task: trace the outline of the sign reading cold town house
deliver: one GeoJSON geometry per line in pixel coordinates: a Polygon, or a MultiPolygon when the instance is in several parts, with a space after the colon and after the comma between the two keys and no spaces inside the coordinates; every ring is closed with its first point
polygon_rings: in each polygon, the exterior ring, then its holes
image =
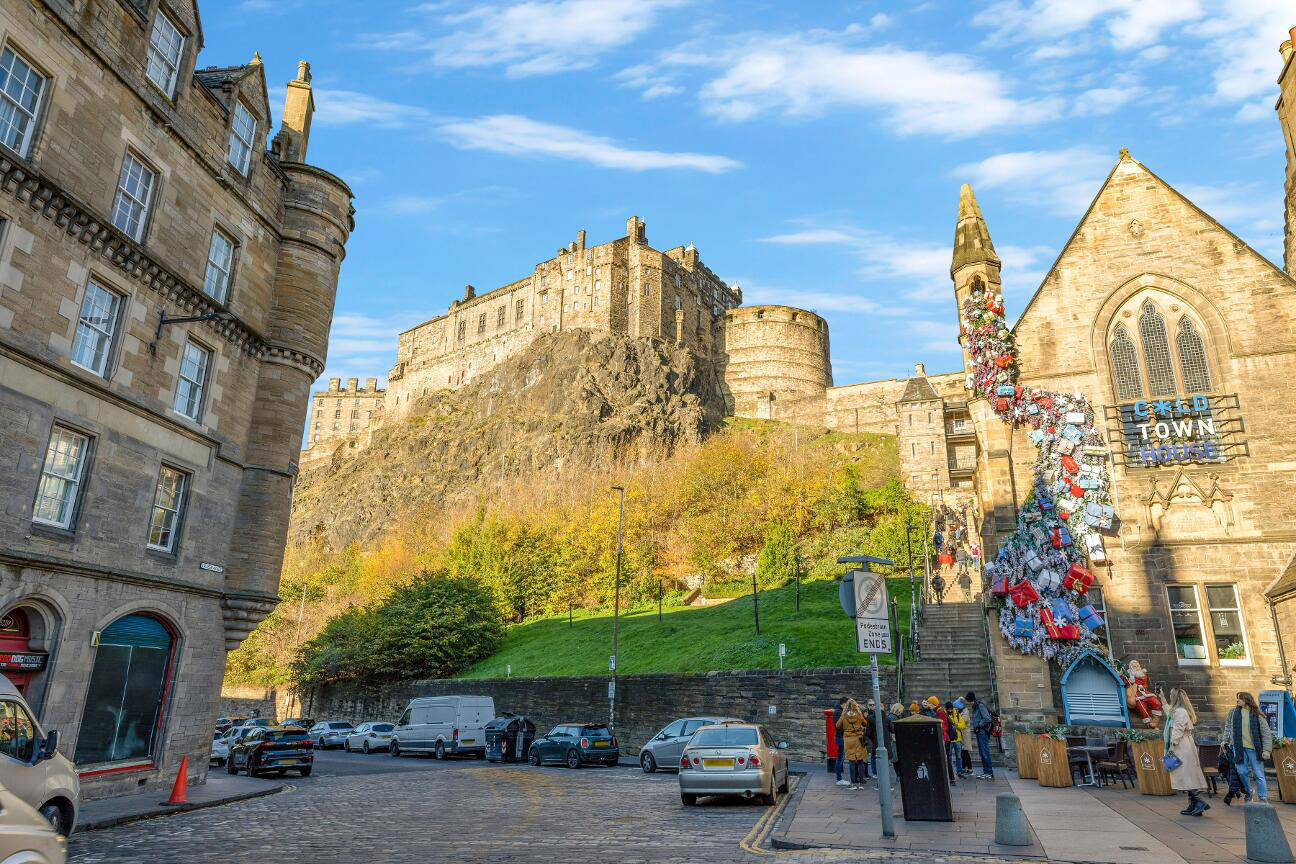
{"type": "Polygon", "coordinates": [[[1219,463],[1247,453],[1247,443],[1237,439],[1243,428],[1236,394],[1223,395],[1197,395],[1180,398],[1151,399],[1107,407],[1109,434],[1114,444],[1118,444],[1127,468],[1150,468],[1198,463],[1219,463]]]}

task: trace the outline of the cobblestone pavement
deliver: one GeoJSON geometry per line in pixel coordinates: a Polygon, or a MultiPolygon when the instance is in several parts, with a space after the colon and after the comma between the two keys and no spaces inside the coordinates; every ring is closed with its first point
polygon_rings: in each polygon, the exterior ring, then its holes
{"type": "MultiPolygon", "coordinates": [[[[637,768],[536,768],[471,761],[392,760],[386,755],[320,754],[313,777],[287,779],[294,788],[268,797],[76,835],[69,840],[70,861],[76,864],[282,862],[337,864],[428,862],[544,862],[550,864],[717,862],[785,861],[803,863],[897,859],[892,853],[875,854],[826,850],[797,852],[749,851],[767,832],[770,809],[746,802],[707,799],[692,809],[681,806],[674,774],[643,775],[637,768]]],[[[989,861],[946,855],[903,856],[907,861],[989,861]]]]}

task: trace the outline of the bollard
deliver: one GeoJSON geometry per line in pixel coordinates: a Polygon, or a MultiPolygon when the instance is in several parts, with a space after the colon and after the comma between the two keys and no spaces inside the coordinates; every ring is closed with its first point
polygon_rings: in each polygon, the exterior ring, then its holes
{"type": "Polygon", "coordinates": [[[1247,859],[1268,864],[1292,864],[1296,861],[1285,833],[1274,807],[1266,803],[1245,803],[1244,808],[1244,815],[1247,859]]]}
{"type": "Polygon", "coordinates": [[[1032,833],[1018,797],[1011,793],[998,793],[996,798],[995,843],[1008,846],[1028,846],[1033,844],[1032,833]]]}

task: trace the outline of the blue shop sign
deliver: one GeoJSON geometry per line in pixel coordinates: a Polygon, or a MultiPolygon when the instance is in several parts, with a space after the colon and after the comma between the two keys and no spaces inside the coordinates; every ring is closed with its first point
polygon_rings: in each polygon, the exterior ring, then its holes
{"type": "Polygon", "coordinates": [[[1140,400],[1108,408],[1107,413],[1113,441],[1119,440],[1127,468],[1151,468],[1174,465],[1224,462],[1246,451],[1246,443],[1235,440],[1242,427],[1236,395],[1195,395],[1181,398],[1140,400]]]}

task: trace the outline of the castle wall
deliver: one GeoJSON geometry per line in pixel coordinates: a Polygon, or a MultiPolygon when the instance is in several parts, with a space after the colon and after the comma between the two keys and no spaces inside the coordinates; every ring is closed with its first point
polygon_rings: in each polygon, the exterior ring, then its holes
{"type": "Polygon", "coordinates": [[[1284,65],[1279,80],[1280,95],[1277,105],[1277,111],[1286,145],[1286,188],[1284,261],[1286,272],[1296,277],[1296,48],[1292,47],[1296,39],[1296,28],[1292,29],[1292,39],[1284,43],[1280,50],[1284,65]]]}
{"type": "Polygon", "coordinates": [[[728,311],[724,324],[724,378],[728,399],[734,416],[772,419],[778,416],[780,401],[822,395],[832,384],[827,323],[816,314],[786,306],[754,306],[728,311]]]}

